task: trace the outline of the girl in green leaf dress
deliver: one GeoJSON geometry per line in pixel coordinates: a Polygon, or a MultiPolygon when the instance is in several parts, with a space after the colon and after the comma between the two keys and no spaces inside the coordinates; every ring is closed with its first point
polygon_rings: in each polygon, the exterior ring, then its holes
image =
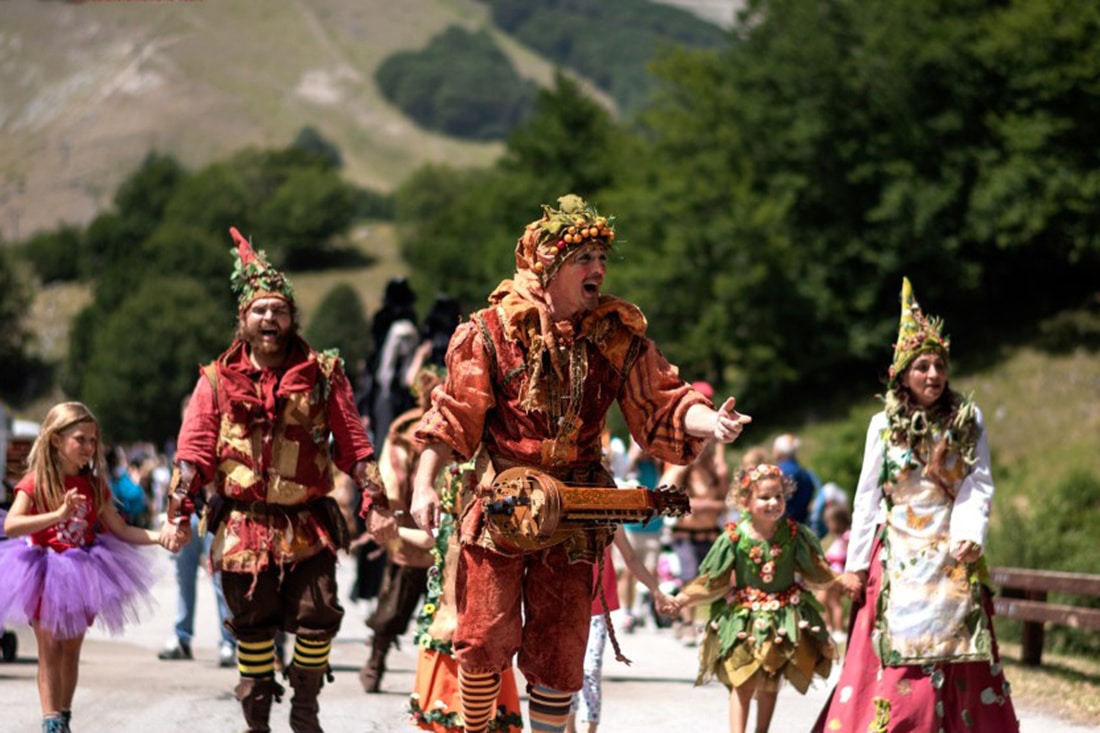
{"type": "Polygon", "coordinates": [[[818,587],[837,582],[850,596],[860,593],[860,582],[854,574],[838,574],[830,568],[816,535],[807,527],[785,517],[786,503],[795,486],[776,466],[764,464],[740,473],[736,495],[743,511],[741,521],[727,525],[700,565],[699,576],[682,590],[675,600],[682,608],[710,602],[710,619],[700,653],[699,685],[717,677],[730,691],[730,733],[745,733],[750,700],[757,697],[757,733],[766,733],[774,712],[780,680],[784,678],[804,694],[815,674],[827,677],[837,653],[822,616],[822,606],[795,578],[796,571],[807,582],[818,587]]]}

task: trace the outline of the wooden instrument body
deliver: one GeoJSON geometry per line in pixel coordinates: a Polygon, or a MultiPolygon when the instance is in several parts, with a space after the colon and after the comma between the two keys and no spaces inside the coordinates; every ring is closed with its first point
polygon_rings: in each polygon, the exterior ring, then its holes
{"type": "Polygon", "coordinates": [[[490,534],[495,544],[502,550],[509,552],[541,550],[563,542],[579,530],[607,527],[630,522],[647,522],[659,516],[682,516],[690,511],[687,493],[675,487],[661,487],[655,490],[641,489],[618,489],[611,487],[572,487],[539,470],[525,467],[513,467],[497,475],[482,502],[490,534]]]}

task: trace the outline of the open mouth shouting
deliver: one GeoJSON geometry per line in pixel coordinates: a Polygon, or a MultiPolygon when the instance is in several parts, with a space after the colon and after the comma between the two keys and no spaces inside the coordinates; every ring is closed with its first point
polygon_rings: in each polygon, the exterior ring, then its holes
{"type": "Polygon", "coordinates": [[[600,295],[602,284],[602,278],[589,278],[584,281],[582,285],[582,290],[586,298],[598,298],[600,295]]]}

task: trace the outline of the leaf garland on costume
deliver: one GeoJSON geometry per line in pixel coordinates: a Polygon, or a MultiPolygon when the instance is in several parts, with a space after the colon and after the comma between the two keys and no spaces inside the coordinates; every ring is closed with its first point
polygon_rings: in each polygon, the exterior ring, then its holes
{"type": "MultiPolygon", "coordinates": [[[[432,708],[426,712],[420,705],[418,695],[414,692],[410,697],[408,708],[409,715],[415,723],[436,724],[458,731],[462,729],[464,721],[457,712],[446,712],[446,707],[442,700],[435,701],[432,708]]],[[[504,706],[498,706],[496,715],[489,722],[488,731],[504,731],[514,728],[522,729],[523,723],[522,716],[517,712],[508,712],[504,706]]]]}
{"type": "MultiPolygon", "coordinates": [[[[976,406],[970,395],[963,396],[952,391],[948,408],[938,403],[928,410],[905,404],[894,389],[890,389],[884,397],[885,411],[888,425],[883,439],[908,448],[909,466],[926,465],[934,449],[937,435],[945,442],[948,451],[956,453],[968,468],[973,468],[977,461],[977,445],[983,430],[977,420],[976,406]]],[[[888,474],[884,463],[884,478],[892,479],[897,473],[888,474]]]]}
{"type": "MultiPolygon", "coordinates": [[[[419,648],[453,656],[452,642],[434,638],[430,635],[429,630],[441,603],[443,594],[443,565],[450,539],[455,529],[455,510],[464,472],[473,470],[474,461],[461,464],[453,463],[442,473],[442,480],[438,487],[441,512],[444,517],[436,536],[436,543],[430,551],[435,561],[429,571],[425,601],[417,620],[414,642],[419,648]]],[[[418,693],[412,693],[409,698],[407,711],[415,724],[435,724],[459,731],[464,726],[462,717],[458,712],[448,711],[445,701],[437,700],[426,710],[421,706],[418,693]]],[[[514,728],[523,729],[523,719],[519,711],[509,711],[502,704],[489,722],[488,731],[507,731],[514,728]]]]}
{"type": "Polygon", "coordinates": [[[417,618],[417,624],[413,639],[418,648],[433,650],[443,654],[453,655],[453,648],[451,642],[434,638],[429,632],[443,596],[443,582],[444,562],[450,538],[455,529],[454,513],[460,484],[460,477],[463,471],[472,469],[472,461],[465,464],[452,463],[443,473],[443,480],[439,487],[440,507],[443,520],[437,531],[436,541],[430,551],[434,560],[427,573],[427,586],[425,601],[417,618]]]}

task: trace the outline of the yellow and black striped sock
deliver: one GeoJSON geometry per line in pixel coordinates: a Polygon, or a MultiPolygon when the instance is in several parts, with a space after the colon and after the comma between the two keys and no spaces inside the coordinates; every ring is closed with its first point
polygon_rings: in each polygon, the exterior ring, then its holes
{"type": "Polygon", "coordinates": [[[459,668],[459,684],[464,730],[468,733],[481,733],[487,730],[491,719],[495,711],[501,685],[501,675],[497,673],[469,673],[459,668]]]}
{"type": "Polygon", "coordinates": [[[293,655],[293,664],[304,669],[327,669],[332,645],[331,639],[313,640],[296,637],[293,655]]]}
{"type": "Polygon", "coordinates": [[[563,733],[566,727],[571,706],[572,693],[555,690],[544,686],[532,685],[529,689],[529,715],[532,733],[563,733]]]}
{"type": "Polygon", "coordinates": [[[265,677],[273,677],[275,661],[275,645],[274,638],[258,641],[249,641],[239,640],[237,646],[237,664],[239,672],[242,677],[260,678],[265,677]]]}

